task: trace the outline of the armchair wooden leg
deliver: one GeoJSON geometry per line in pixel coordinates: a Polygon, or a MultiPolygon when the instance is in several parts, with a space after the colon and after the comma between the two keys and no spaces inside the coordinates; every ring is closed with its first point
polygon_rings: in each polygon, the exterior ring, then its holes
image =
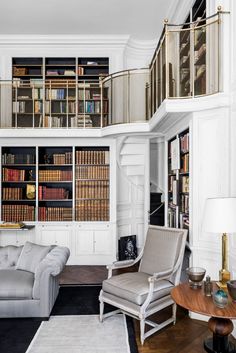
{"type": "Polygon", "coordinates": [[[145,319],[140,319],[140,340],[142,345],[144,344],[145,336],[145,319]]]}
{"type": "Polygon", "coordinates": [[[104,305],[104,302],[100,302],[100,322],[104,321],[103,320],[104,305]]]}
{"type": "Polygon", "coordinates": [[[174,322],[173,320],[173,325],[175,325],[176,321],[176,317],[177,305],[174,303],[172,306],[172,315],[174,322]]]}

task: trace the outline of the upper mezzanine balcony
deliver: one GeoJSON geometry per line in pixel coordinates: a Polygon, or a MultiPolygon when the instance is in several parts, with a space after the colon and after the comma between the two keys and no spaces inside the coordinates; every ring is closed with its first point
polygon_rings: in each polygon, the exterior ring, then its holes
{"type": "Polygon", "coordinates": [[[149,67],[142,69],[127,70],[111,74],[99,82],[88,81],[56,80],[39,80],[33,79],[26,81],[21,80],[7,81],[1,81],[0,88],[0,128],[5,129],[53,129],[57,128],[70,130],[75,129],[99,129],[122,124],[133,124],[147,123],[158,110],[164,100],[184,99],[189,101],[194,98],[212,95],[221,91],[221,45],[223,12],[219,11],[218,13],[210,17],[182,25],[174,25],[166,23],[161,37],[149,67]]]}

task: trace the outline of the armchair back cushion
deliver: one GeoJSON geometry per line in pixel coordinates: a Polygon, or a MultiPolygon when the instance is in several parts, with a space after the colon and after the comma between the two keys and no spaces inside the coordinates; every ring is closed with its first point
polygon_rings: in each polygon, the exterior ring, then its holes
{"type": "Polygon", "coordinates": [[[0,247],[0,269],[15,269],[17,262],[22,250],[23,246],[17,247],[18,246],[9,245],[8,246],[2,247],[0,247]]]}
{"type": "Polygon", "coordinates": [[[23,270],[34,273],[39,263],[42,261],[52,248],[51,246],[44,246],[36,244],[30,242],[26,242],[23,247],[22,251],[17,262],[16,267],[17,270],[23,270]]]}
{"type": "Polygon", "coordinates": [[[182,243],[183,235],[182,229],[178,232],[176,232],[176,228],[173,232],[171,229],[157,229],[149,227],[144,248],[143,255],[140,265],[139,271],[152,275],[157,272],[161,272],[173,268],[178,258],[182,243]]]}

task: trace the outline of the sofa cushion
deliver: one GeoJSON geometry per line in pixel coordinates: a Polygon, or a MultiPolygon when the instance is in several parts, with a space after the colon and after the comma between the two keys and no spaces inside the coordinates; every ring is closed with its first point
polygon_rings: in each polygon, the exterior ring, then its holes
{"type": "MultiPolygon", "coordinates": [[[[149,286],[148,277],[149,279],[150,275],[145,273],[139,272],[134,272],[130,273],[127,273],[115,276],[103,281],[103,290],[108,293],[124,299],[139,305],[143,304],[148,294],[149,286]]],[[[166,295],[168,295],[173,287],[173,284],[166,280],[161,280],[154,283],[154,291],[152,301],[159,299],[166,295]]]]}
{"type": "Polygon", "coordinates": [[[23,246],[19,247],[11,245],[3,247],[0,247],[0,269],[14,269],[15,267],[22,250],[23,246]]]}
{"type": "Polygon", "coordinates": [[[6,269],[4,269],[0,271],[0,299],[8,299],[6,300],[13,299],[32,299],[32,291],[34,280],[34,274],[30,272],[18,270],[6,269]]]}
{"type": "Polygon", "coordinates": [[[44,246],[36,244],[30,242],[26,242],[23,248],[17,263],[16,265],[16,269],[21,270],[29,271],[30,272],[35,273],[36,268],[38,265],[48,253],[52,248],[51,246],[44,246]]]}

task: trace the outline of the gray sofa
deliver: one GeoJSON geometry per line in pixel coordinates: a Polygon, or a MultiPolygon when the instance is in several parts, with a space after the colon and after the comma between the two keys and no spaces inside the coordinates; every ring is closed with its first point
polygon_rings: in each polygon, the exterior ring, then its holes
{"type": "Polygon", "coordinates": [[[58,276],[63,269],[68,259],[70,253],[68,248],[56,246],[43,246],[29,242],[26,242],[24,246],[19,247],[10,245],[5,247],[0,247],[0,318],[21,317],[35,317],[48,318],[57,297],[59,289],[58,276]]]}

